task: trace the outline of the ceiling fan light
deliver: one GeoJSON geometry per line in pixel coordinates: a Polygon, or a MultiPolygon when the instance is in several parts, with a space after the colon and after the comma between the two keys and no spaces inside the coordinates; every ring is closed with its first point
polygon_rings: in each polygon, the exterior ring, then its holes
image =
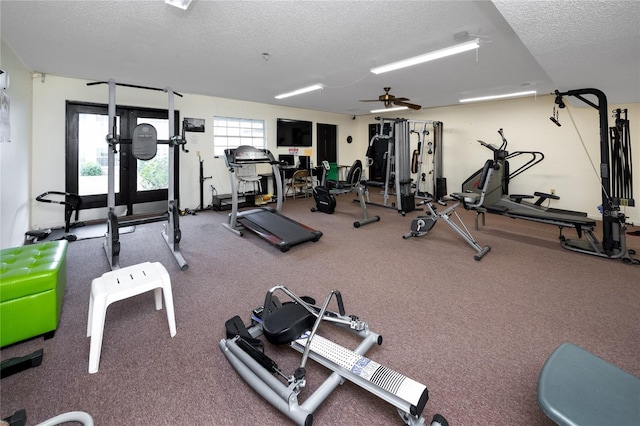
{"type": "Polygon", "coordinates": [[[320,90],[324,88],[323,84],[318,83],[313,85],[309,86],[290,92],[285,93],[278,95],[275,96],[276,99],[281,99],[306,93],[317,90],[320,90]]]}
{"type": "Polygon", "coordinates": [[[530,91],[524,91],[505,94],[498,95],[494,95],[479,97],[471,98],[459,99],[459,102],[463,103],[470,102],[478,102],[490,100],[494,100],[507,98],[520,97],[534,95],[537,93],[534,89],[530,91]]]}
{"type": "Polygon", "coordinates": [[[405,106],[402,106],[400,107],[384,108],[372,110],[369,112],[374,113],[390,112],[405,110],[409,109],[409,108],[405,106]]]}
{"type": "Polygon", "coordinates": [[[395,70],[419,64],[438,59],[479,48],[479,38],[475,38],[475,39],[446,48],[441,49],[424,54],[402,60],[385,65],[373,68],[370,71],[375,74],[378,74],[395,70]]]}

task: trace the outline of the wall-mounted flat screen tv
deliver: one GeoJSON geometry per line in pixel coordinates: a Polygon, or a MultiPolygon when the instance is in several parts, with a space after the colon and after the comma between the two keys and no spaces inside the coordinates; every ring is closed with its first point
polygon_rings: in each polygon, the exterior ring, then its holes
{"type": "Polygon", "coordinates": [[[312,147],[312,123],[313,122],[278,118],[277,121],[277,146],[298,147],[312,147]]]}

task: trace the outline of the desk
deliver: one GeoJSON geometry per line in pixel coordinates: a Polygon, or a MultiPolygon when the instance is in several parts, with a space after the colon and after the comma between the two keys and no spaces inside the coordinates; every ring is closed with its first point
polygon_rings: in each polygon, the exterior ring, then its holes
{"type": "MultiPolygon", "coordinates": [[[[273,188],[273,193],[274,197],[277,196],[277,190],[274,179],[273,173],[260,173],[261,183],[264,193],[269,193],[270,188],[273,188]],[[269,179],[273,183],[269,187],[269,179]]],[[[283,189],[286,185],[286,181],[291,178],[293,174],[298,168],[294,166],[280,166],[283,189]]],[[[322,167],[315,167],[310,170],[310,176],[313,184],[313,177],[315,176],[319,181],[322,177],[323,169],[322,167]]]]}
{"type": "Polygon", "coordinates": [[[277,194],[277,189],[276,187],[273,173],[263,173],[259,174],[261,180],[261,184],[263,189],[263,193],[270,193],[270,189],[272,186],[273,190],[273,192],[274,198],[277,194]],[[272,182],[271,187],[269,185],[269,179],[272,182]]]}
{"type": "MultiPolygon", "coordinates": [[[[273,189],[273,195],[277,197],[278,191],[275,182],[273,173],[260,173],[261,183],[264,193],[269,193],[270,189],[273,189]],[[271,180],[271,186],[269,186],[269,180],[271,180]]],[[[293,174],[297,168],[294,166],[290,166],[286,167],[280,167],[280,170],[283,189],[286,185],[286,181],[291,178],[293,174]]]]}
{"type": "Polygon", "coordinates": [[[283,187],[285,184],[285,180],[290,179],[294,172],[298,169],[297,167],[292,165],[287,165],[289,166],[279,166],[279,168],[281,172],[283,180],[283,187]]]}

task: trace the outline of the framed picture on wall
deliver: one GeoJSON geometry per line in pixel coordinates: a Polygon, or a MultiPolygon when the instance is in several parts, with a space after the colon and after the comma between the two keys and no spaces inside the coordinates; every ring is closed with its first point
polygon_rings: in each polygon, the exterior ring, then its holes
{"type": "Polygon", "coordinates": [[[183,127],[184,125],[184,130],[190,132],[205,132],[205,119],[191,118],[186,118],[185,117],[183,127]]]}

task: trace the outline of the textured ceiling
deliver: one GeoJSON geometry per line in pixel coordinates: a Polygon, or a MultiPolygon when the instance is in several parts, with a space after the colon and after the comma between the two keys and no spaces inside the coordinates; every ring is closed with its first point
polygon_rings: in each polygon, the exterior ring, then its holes
{"type": "Polygon", "coordinates": [[[90,80],[115,79],[119,82],[159,87],[171,86],[175,91],[355,115],[367,114],[377,104],[358,102],[362,99],[375,99],[389,85],[394,95],[407,97],[424,107],[455,105],[460,98],[534,89],[540,94],[589,86],[599,88],[608,95],[610,103],[640,102],[640,1],[334,1],[194,1],[187,12],[166,5],[162,0],[134,1],[0,1],[1,36],[32,71],[90,80]],[[376,76],[368,71],[373,67],[455,44],[463,40],[453,35],[464,31],[481,39],[481,49],[413,67],[376,76]],[[315,83],[325,84],[324,90],[281,100],[274,99],[275,95],[315,83]]]}
{"type": "Polygon", "coordinates": [[[606,92],[610,102],[640,102],[640,1],[529,1],[511,1],[501,0],[494,3],[541,67],[546,71],[561,91],[594,86],[606,92]]]}

